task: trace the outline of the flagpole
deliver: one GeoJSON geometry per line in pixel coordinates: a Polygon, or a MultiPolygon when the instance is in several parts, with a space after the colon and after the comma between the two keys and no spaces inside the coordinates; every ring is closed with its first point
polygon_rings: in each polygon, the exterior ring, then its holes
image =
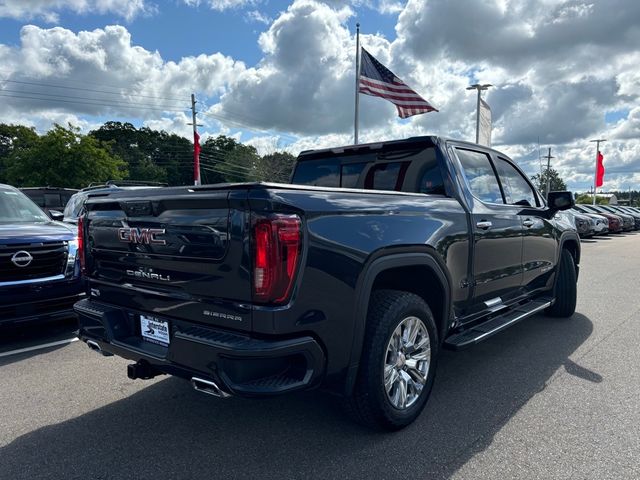
{"type": "Polygon", "coordinates": [[[195,94],[191,94],[192,123],[193,127],[194,143],[194,185],[200,185],[201,183],[200,169],[199,152],[199,139],[197,131],[196,110],[196,105],[195,94]]]}
{"type": "Polygon", "coordinates": [[[358,22],[356,25],[356,67],[355,90],[355,107],[354,130],[354,144],[357,145],[358,143],[358,135],[359,113],[359,87],[360,65],[360,44],[359,39],[360,25],[358,22]]]}
{"type": "Polygon", "coordinates": [[[590,140],[590,142],[595,142],[596,144],[595,166],[594,169],[594,186],[592,204],[596,206],[596,195],[597,183],[598,167],[599,145],[601,142],[605,142],[607,140],[605,139],[598,139],[594,140],[590,140]]]}

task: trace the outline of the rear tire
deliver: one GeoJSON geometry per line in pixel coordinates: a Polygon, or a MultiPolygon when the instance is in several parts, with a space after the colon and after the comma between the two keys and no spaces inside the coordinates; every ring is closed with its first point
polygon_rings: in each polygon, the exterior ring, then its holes
{"type": "Polygon", "coordinates": [[[555,302],[551,307],[547,308],[545,312],[548,316],[557,317],[570,317],[575,312],[577,297],[577,279],[574,259],[571,253],[567,249],[563,249],[561,255],[558,276],[554,290],[555,302]]]}
{"type": "Polygon", "coordinates": [[[422,298],[412,293],[393,290],[378,290],[373,292],[368,312],[362,356],[353,392],[346,400],[346,411],[359,423],[378,430],[398,430],[412,423],[424,408],[433,387],[439,346],[438,334],[430,308],[422,298]]]}

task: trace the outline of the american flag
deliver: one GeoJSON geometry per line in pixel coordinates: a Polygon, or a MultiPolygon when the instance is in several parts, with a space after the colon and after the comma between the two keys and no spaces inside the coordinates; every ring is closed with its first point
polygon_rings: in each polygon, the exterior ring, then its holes
{"type": "Polygon", "coordinates": [[[438,111],[427,101],[409,87],[392,72],[383,65],[363,48],[361,48],[361,62],[359,80],[359,92],[369,95],[381,97],[388,100],[397,106],[398,114],[400,118],[406,118],[418,114],[434,111],[438,111]]]}

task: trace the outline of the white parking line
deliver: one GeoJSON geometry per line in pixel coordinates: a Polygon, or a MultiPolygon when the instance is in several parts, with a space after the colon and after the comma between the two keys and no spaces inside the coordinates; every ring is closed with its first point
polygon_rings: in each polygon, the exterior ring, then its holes
{"type": "Polygon", "coordinates": [[[75,337],[73,338],[67,339],[34,346],[0,353],[0,358],[3,357],[14,355],[27,352],[66,344],[74,342],[79,340],[79,338],[75,337]]]}

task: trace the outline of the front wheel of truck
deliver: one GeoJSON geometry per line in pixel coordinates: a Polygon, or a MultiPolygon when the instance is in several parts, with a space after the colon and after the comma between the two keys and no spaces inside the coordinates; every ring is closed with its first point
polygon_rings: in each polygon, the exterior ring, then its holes
{"type": "Polygon", "coordinates": [[[398,430],[412,423],[423,410],[433,387],[439,343],[434,318],[428,305],[422,298],[412,293],[392,290],[378,290],[373,292],[368,312],[363,351],[355,386],[352,394],[346,401],[347,411],[360,423],[379,430],[398,430]]]}
{"type": "Polygon", "coordinates": [[[554,292],[555,302],[551,307],[547,308],[545,312],[548,316],[557,317],[570,317],[575,311],[577,300],[577,278],[574,259],[571,253],[567,249],[563,249],[561,253],[559,269],[554,292]]]}

